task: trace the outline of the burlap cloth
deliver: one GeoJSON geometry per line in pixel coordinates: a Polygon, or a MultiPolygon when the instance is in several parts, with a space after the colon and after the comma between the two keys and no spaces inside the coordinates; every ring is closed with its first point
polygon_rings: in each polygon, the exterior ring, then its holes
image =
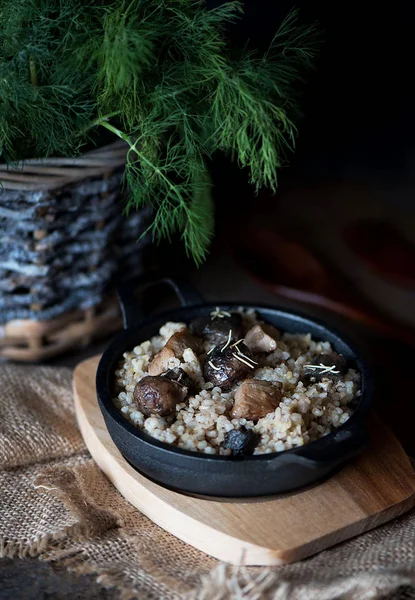
{"type": "Polygon", "coordinates": [[[100,584],[118,589],[120,598],[160,599],[227,600],[312,600],[394,598],[415,598],[415,512],[382,527],[297,564],[274,568],[238,568],[224,565],[178,540],[155,525],[125,501],[95,465],[86,450],[77,428],[72,401],[71,371],[59,368],[2,366],[0,370],[0,554],[7,557],[37,556],[80,574],[95,573],[100,584]]]}

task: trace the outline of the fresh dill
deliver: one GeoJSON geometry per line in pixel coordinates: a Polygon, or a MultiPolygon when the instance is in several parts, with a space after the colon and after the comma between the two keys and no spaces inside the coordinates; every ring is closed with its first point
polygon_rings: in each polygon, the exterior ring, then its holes
{"type": "Polygon", "coordinates": [[[82,0],[2,0],[0,8],[0,161],[11,163],[33,157],[78,154],[90,143],[100,139],[100,131],[122,139],[129,145],[125,175],[129,190],[126,212],[148,205],[153,207],[152,234],[158,240],[180,233],[187,250],[198,265],[204,260],[214,231],[214,218],[206,160],[220,150],[249,170],[251,182],[256,189],[266,186],[276,191],[278,170],[295,144],[296,90],[316,56],[316,27],[298,26],[296,10],[290,13],[279,28],[267,52],[262,54],[244,49],[237,53],[229,49],[225,35],[226,27],[241,16],[241,3],[230,1],[208,12],[203,2],[191,0],[104,0],[95,3],[82,0]]]}

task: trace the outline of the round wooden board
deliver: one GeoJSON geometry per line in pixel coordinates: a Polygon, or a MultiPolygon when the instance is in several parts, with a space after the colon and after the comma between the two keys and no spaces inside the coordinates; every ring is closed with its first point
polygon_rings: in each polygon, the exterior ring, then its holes
{"type": "Polygon", "coordinates": [[[74,373],[75,406],[80,429],[87,447],[98,465],[125,498],[161,527],[193,546],[221,560],[238,565],[276,565],[297,561],[370,529],[400,515],[415,505],[415,476],[409,460],[396,438],[377,418],[373,417],[370,426],[372,444],[369,450],[349,464],[334,476],[318,485],[300,492],[276,497],[244,499],[212,499],[189,496],[163,487],[147,479],[127,463],[111,440],[98,405],[95,389],[95,375],[99,356],[79,364],[74,373]]]}

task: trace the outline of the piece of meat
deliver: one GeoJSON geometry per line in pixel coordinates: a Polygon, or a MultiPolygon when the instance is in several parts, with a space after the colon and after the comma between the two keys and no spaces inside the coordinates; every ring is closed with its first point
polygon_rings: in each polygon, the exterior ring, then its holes
{"type": "Polygon", "coordinates": [[[242,426],[239,430],[232,430],[226,433],[222,445],[223,448],[231,450],[233,456],[240,456],[252,454],[254,449],[259,442],[260,436],[251,430],[242,426]]]}
{"type": "Polygon", "coordinates": [[[270,353],[277,349],[277,342],[275,338],[278,334],[278,331],[274,328],[265,324],[257,324],[248,331],[245,337],[245,343],[253,354],[260,353],[270,353]]]}
{"type": "Polygon", "coordinates": [[[220,387],[224,390],[230,389],[232,385],[248,376],[250,372],[256,368],[257,364],[252,358],[252,354],[245,344],[240,342],[236,344],[229,345],[225,348],[222,346],[216,346],[206,357],[203,370],[205,380],[212,383],[216,386],[220,387]]]}
{"type": "Polygon", "coordinates": [[[197,392],[197,388],[196,383],[193,378],[186,373],[182,368],[173,368],[175,369],[170,369],[166,372],[162,374],[162,377],[165,377],[173,381],[175,381],[181,385],[187,387],[189,395],[193,395],[197,392]]]}
{"type": "Polygon", "coordinates": [[[188,394],[188,388],[180,384],[165,377],[159,376],[146,376],[137,383],[135,387],[133,396],[139,410],[145,415],[157,414],[161,416],[166,416],[173,413],[176,405],[184,400],[188,394]]]}
{"type": "Polygon", "coordinates": [[[223,344],[228,340],[230,330],[232,334],[230,338],[232,342],[236,341],[243,337],[243,322],[240,313],[221,311],[218,309],[207,316],[200,317],[193,320],[190,324],[190,331],[195,335],[206,338],[210,342],[216,345],[223,344]]]}
{"type": "Polygon", "coordinates": [[[274,411],[279,406],[282,396],[282,384],[278,382],[271,382],[263,380],[253,379],[249,379],[242,382],[235,394],[235,399],[231,414],[232,418],[244,418],[248,420],[256,421],[261,418],[274,411]]]}
{"type": "Polygon", "coordinates": [[[344,356],[332,350],[333,351],[325,351],[315,357],[312,364],[305,364],[302,370],[301,379],[304,385],[308,385],[320,381],[325,378],[337,381],[344,375],[347,369],[347,362],[344,356]]]}
{"type": "Polygon", "coordinates": [[[148,373],[155,376],[166,372],[169,368],[169,360],[172,358],[182,358],[185,349],[190,348],[197,354],[203,351],[202,340],[192,335],[187,328],[183,328],[171,336],[162,350],[155,355],[148,368],[148,373]]]}

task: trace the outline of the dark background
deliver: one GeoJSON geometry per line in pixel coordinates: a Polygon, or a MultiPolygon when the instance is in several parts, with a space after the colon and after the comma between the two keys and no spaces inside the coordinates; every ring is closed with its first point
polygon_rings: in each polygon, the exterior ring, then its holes
{"type": "MultiPolygon", "coordinates": [[[[296,155],[292,158],[290,172],[283,173],[286,178],[303,176],[317,178],[413,177],[414,161],[414,110],[413,73],[414,65],[413,34],[415,22],[413,3],[400,1],[381,3],[347,1],[316,2],[296,1],[295,6],[300,9],[301,21],[308,23],[318,22],[322,31],[323,42],[317,68],[308,85],[302,104],[304,119],[301,124],[296,155]]],[[[238,44],[248,39],[253,46],[265,48],[282,20],[295,3],[283,0],[244,0],[245,12],[243,20],[230,31],[231,43],[238,44]]],[[[221,4],[221,0],[208,0],[208,6],[213,7],[221,4]]]]}
{"type": "MultiPolygon", "coordinates": [[[[412,211],[415,204],[412,193],[402,194],[400,188],[413,185],[415,178],[415,119],[414,114],[415,94],[413,90],[415,11],[413,2],[396,1],[392,3],[357,2],[344,0],[312,2],[303,0],[245,0],[243,17],[227,31],[231,46],[238,48],[246,45],[261,50],[266,49],[283,19],[292,8],[299,8],[299,23],[308,24],[317,23],[321,34],[320,53],[300,100],[302,117],[298,125],[299,132],[295,153],[288,155],[288,164],[279,171],[279,188],[275,197],[264,188],[256,198],[253,188],[248,184],[249,174],[220,154],[210,163],[216,212],[215,238],[212,248],[213,253],[235,228],[235,220],[246,214],[246,219],[263,214],[271,220],[270,209],[287,189],[311,184],[323,189],[339,182],[379,187],[389,190],[388,205],[400,204],[412,211]]],[[[195,270],[192,261],[188,261],[178,235],[175,244],[161,243],[160,262],[170,269],[179,264],[191,271],[195,270]]],[[[208,8],[214,8],[228,0],[207,0],[208,8]]],[[[332,203],[348,203],[347,198],[336,199],[332,203]]]]}

